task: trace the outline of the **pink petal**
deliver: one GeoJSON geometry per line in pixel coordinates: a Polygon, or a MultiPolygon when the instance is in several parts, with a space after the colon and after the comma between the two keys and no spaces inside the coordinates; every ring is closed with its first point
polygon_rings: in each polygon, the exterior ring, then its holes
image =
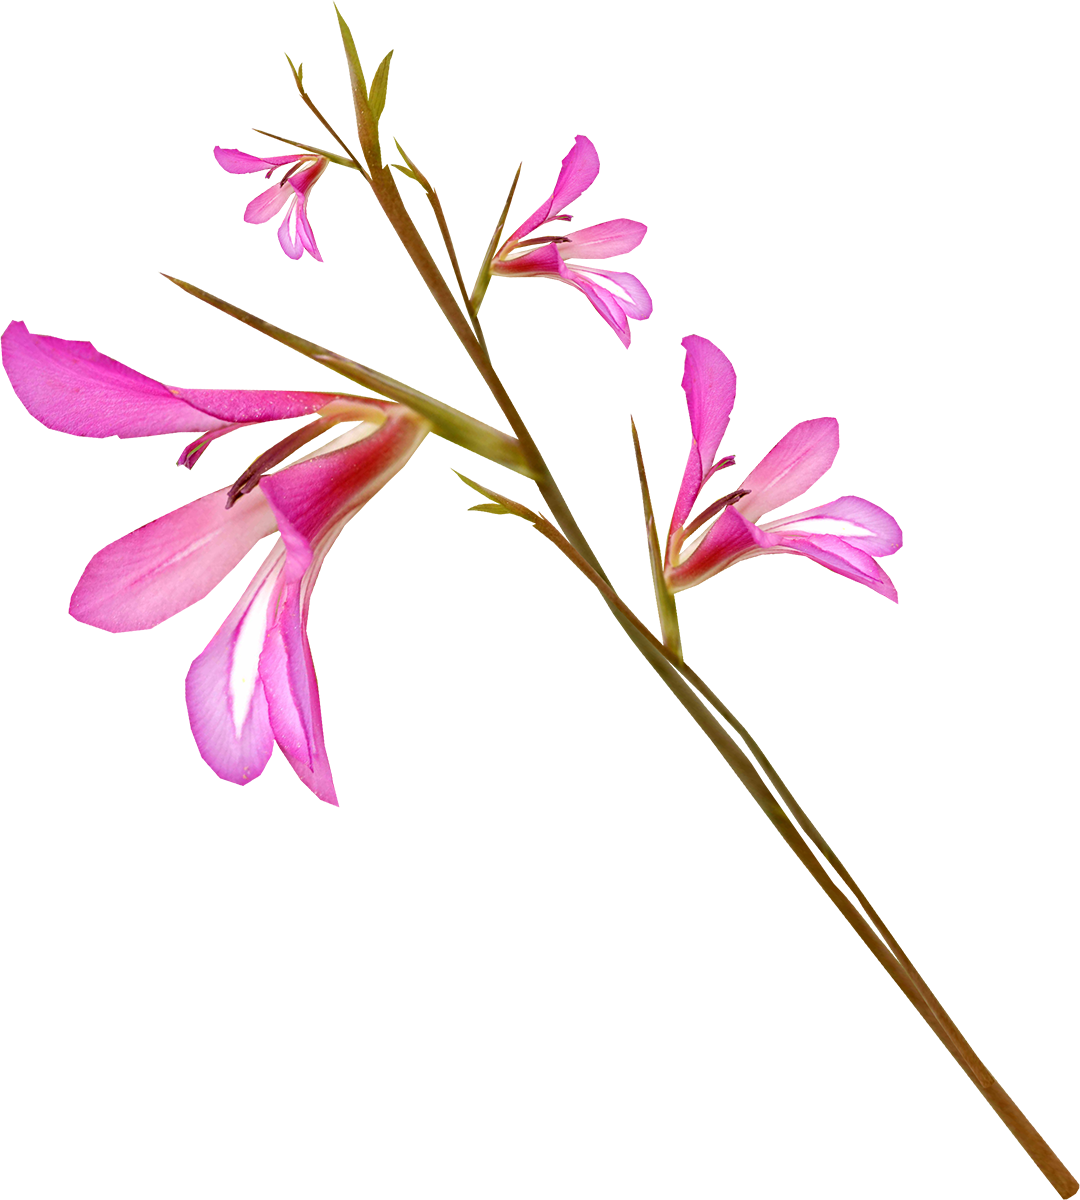
{"type": "Polygon", "coordinates": [[[257,196],[247,205],[244,215],[245,223],[264,223],[272,218],[287,202],[295,200],[295,192],[289,187],[288,183],[273,183],[269,188],[257,196]]]}
{"type": "Polygon", "coordinates": [[[584,135],[577,135],[573,146],[562,161],[560,172],[550,202],[550,215],[558,214],[593,184],[599,172],[599,158],[593,143],[584,135]]]}
{"type": "Polygon", "coordinates": [[[616,333],[625,347],[629,348],[631,337],[626,312],[613,294],[601,285],[596,284],[584,273],[569,268],[561,277],[582,291],[600,314],[616,333]]]}
{"type": "Polygon", "coordinates": [[[902,547],[902,533],[896,521],[884,510],[859,497],[845,496],[832,502],[807,511],[778,519],[762,527],[765,531],[788,534],[829,535],[839,537],[868,554],[877,557],[890,555],[902,547]]]}
{"type": "Polygon", "coordinates": [[[613,257],[630,251],[640,244],[647,230],[645,224],[627,219],[617,219],[572,232],[565,241],[558,244],[559,252],[564,259],[592,259],[613,257]]]}
{"type": "Polygon", "coordinates": [[[297,162],[305,156],[300,154],[267,158],[259,158],[238,150],[214,147],[214,156],[220,166],[231,173],[250,173],[272,169],[285,164],[297,162]]]}
{"type": "Polygon", "coordinates": [[[275,739],[301,781],[321,799],[334,805],[338,803],[325,746],[317,681],[306,631],[308,590],[304,590],[299,581],[287,585],[276,620],[268,632],[259,662],[259,671],[267,699],[268,712],[275,739]]]}
{"type": "Polygon", "coordinates": [[[698,491],[707,495],[716,485],[715,463],[720,454],[720,447],[734,401],[736,375],[730,359],[702,337],[686,337],[683,341],[683,352],[686,356],[686,396],[690,409],[690,425],[701,461],[698,491]]]}
{"type": "Polygon", "coordinates": [[[203,758],[220,777],[242,785],[261,774],[272,752],[274,742],[263,685],[258,669],[269,618],[279,593],[284,562],[284,544],[279,540],[232,612],[201,655],[193,663],[186,678],[186,698],[192,731],[203,758]]]}
{"type": "Polygon", "coordinates": [[[690,450],[690,456],[686,462],[686,469],[683,475],[683,484],[679,488],[679,495],[671,519],[671,539],[676,538],[679,528],[689,521],[701,505],[701,500],[696,492],[701,486],[701,456],[697,451],[697,445],[690,450]]]}
{"type": "MultiPolygon", "coordinates": [[[[232,424],[255,423],[309,415],[336,401],[354,399],[334,393],[287,391],[219,389],[189,389],[177,388],[170,391],[202,412],[232,424]]],[[[216,421],[204,419],[205,424],[216,428],[216,421]]]]}
{"type": "Polygon", "coordinates": [[[31,414],[48,427],[79,436],[128,438],[174,432],[205,432],[224,423],[208,417],[178,393],[98,352],[89,342],[78,342],[31,334],[22,322],[12,322],[2,336],[4,364],[16,394],[31,414]]]}
{"type": "Polygon", "coordinates": [[[649,293],[635,276],[628,273],[590,267],[582,269],[567,263],[572,274],[585,276],[595,283],[598,276],[614,286],[605,288],[628,317],[638,320],[648,319],[652,312],[652,302],[649,293]]]}
{"type": "Polygon", "coordinates": [[[407,409],[391,408],[385,423],[356,444],[284,468],[259,483],[273,508],[289,555],[286,574],[289,581],[299,580],[311,563],[313,545],[324,532],[378,490],[413,452],[427,431],[427,425],[407,409]]]}
{"type": "Polygon", "coordinates": [[[288,179],[288,183],[303,201],[314,184],[322,175],[328,166],[329,160],[319,157],[314,160],[309,166],[300,169],[288,179]]]}
{"type": "Polygon", "coordinates": [[[226,489],[221,489],[140,528],[99,551],[86,568],[71,598],[70,612],[77,620],[114,632],[149,628],[205,597],[260,539],[275,530],[274,515],[258,488],[226,510],[226,489]]]}
{"type": "Polygon", "coordinates": [[[307,216],[302,198],[296,197],[281,228],[277,233],[282,249],[291,258],[304,258],[305,254],[314,254],[317,259],[321,257],[314,244],[314,236],[311,231],[311,226],[307,222],[307,216]]]}
{"type": "Polygon", "coordinates": [[[567,280],[567,270],[554,244],[548,244],[536,248],[507,260],[493,259],[490,266],[492,274],[500,275],[543,276],[567,280]]]}
{"type": "Polygon", "coordinates": [[[522,238],[561,212],[563,208],[581,195],[594,182],[599,170],[599,159],[594,146],[588,138],[578,135],[573,146],[562,162],[560,173],[552,194],[507,240],[511,242],[522,238]]]}
{"type": "Polygon", "coordinates": [[[683,590],[702,582],[741,559],[765,552],[771,544],[769,538],[731,506],[725,508],[697,544],[678,565],[669,564],[665,570],[665,577],[673,591],[683,590]]]}
{"type": "Polygon", "coordinates": [[[802,422],[788,432],[753,470],[740,486],[751,493],[735,506],[749,521],[756,521],[764,514],[801,495],[827,471],[833,462],[839,446],[838,423],[834,418],[819,418],[802,422]]]}
{"type": "Polygon", "coordinates": [[[896,589],[888,575],[871,556],[843,538],[829,535],[791,536],[772,534],[778,543],[767,552],[783,552],[799,554],[809,558],[830,570],[868,586],[876,592],[896,602],[898,598],[896,589]]]}

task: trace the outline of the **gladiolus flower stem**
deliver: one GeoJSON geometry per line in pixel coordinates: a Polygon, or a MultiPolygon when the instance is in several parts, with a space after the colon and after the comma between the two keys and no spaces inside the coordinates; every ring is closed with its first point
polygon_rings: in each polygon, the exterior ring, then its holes
{"type": "Polygon", "coordinates": [[[674,657],[639,620],[605,580],[549,521],[506,497],[465,480],[508,511],[527,520],[554,545],[594,584],[632,641],[727,762],[778,832],[954,1058],[1063,1199],[1075,1195],[1079,1184],[975,1054],[838,859],[799,806],[748,732],[690,668],[674,657]],[[851,890],[886,940],[887,946],[824,869],[745,754],[686,681],[690,680],[743,738],[799,822],[851,890]]]}

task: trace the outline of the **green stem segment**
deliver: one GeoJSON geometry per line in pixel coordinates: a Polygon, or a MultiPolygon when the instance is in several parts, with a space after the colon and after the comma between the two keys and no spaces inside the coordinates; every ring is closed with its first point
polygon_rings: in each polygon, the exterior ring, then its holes
{"type": "Polygon", "coordinates": [[[857,885],[799,806],[759,748],[721,702],[705,686],[692,671],[674,657],[639,620],[601,576],[553,525],[541,516],[499,494],[465,480],[505,510],[529,521],[585,575],[603,597],[631,640],[735,772],[780,835],[951,1054],[1062,1198],[1074,1196],[1080,1186],[967,1043],[874,911],[857,885]],[[843,878],[885,938],[884,943],[820,864],[742,750],[704,705],[698,694],[687,685],[688,678],[708,694],[710,701],[740,733],[815,844],[843,878]]]}

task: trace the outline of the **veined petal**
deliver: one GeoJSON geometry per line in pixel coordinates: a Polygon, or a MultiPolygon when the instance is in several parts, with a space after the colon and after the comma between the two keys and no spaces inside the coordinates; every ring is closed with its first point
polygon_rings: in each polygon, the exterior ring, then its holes
{"type": "Polygon", "coordinates": [[[683,341],[683,352],[686,356],[686,396],[690,409],[690,425],[701,461],[698,489],[707,495],[716,485],[714,468],[734,402],[736,375],[730,359],[702,337],[686,337],[683,341]]]}
{"type": "Polygon", "coordinates": [[[547,276],[568,280],[566,269],[555,245],[547,244],[505,260],[496,257],[490,264],[491,274],[498,275],[547,276]]]}
{"type": "Polygon", "coordinates": [[[677,565],[669,563],[665,570],[665,578],[673,591],[680,591],[702,582],[743,558],[766,552],[774,540],[738,513],[735,508],[730,506],[725,508],[717,519],[677,565]]]}
{"type": "Polygon", "coordinates": [[[259,662],[259,672],[267,699],[268,714],[275,739],[299,778],[321,799],[334,805],[338,803],[324,740],[318,686],[306,630],[309,589],[304,589],[300,580],[287,584],[275,621],[268,631],[259,662]]]}
{"type": "Polygon", "coordinates": [[[282,250],[288,254],[289,258],[304,258],[305,254],[314,254],[317,259],[321,257],[314,244],[314,239],[304,206],[304,197],[296,195],[281,228],[276,231],[282,250]]]}
{"type": "Polygon", "coordinates": [[[574,145],[562,161],[560,173],[552,194],[507,240],[513,242],[525,236],[561,212],[563,208],[581,195],[594,182],[599,170],[599,159],[594,146],[588,138],[578,134],[574,145]]]}
{"type": "Polygon", "coordinates": [[[902,547],[902,531],[892,516],[879,507],[859,497],[843,496],[832,502],[807,511],[778,519],[761,527],[766,531],[788,534],[831,535],[842,538],[850,544],[875,557],[888,556],[902,547]]]}
{"type": "Polygon", "coordinates": [[[235,149],[214,147],[214,156],[220,166],[230,173],[250,173],[267,170],[298,161],[306,156],[302,154],[260,158],[235,149]]]}
{"type": "Polygon", "coordinates": [[[839,446],[838,422],[832,417],[803,421],[788,432],[753,470],[740,486],[751,493],[734,506],[749,520],[756,521],[764,514],[801,495],[829,469],[833,462],[839,446]]]}
{"type": "Polygon", "coordinates": [[[227,489],[222,489],[141,527],[98,552],[86,568],[71,598],[70,612],[77,620],[114,632],[150,628],[206,596],[261,538],[275,530],[275,516],[258,488],[230,508],[225,507],[227,489]]]}
{"type": "Polygon", "coordinates": [[[284,544],[279,540],[240,600],[202,654],[193,663],[186,678],[186,699],[192,731],[203,758],[220,777],[240,785],[260,775],[272,752],[274,742],[263,685],[259,673],[259,662],[271,613],[275,610],[284,562],[284,544]]]}
{"type": "Polygon", "coordinates": [[[295,200],[296,193],[289,187],[288,183],[273,183],[270,187],[253,199],[245,208],[244,219],[246,223],[264,223],[276,215],[287,202],[295,200]]]}
{"type": "Polygon", "coordinates": [[[679,529],[684,526],[701,506],[701,500],[697,495],[697,491],[701,486],[701,455],[698,455],[697,446],[692,446],[683,477],[683,484],[679,488],[679,495],[671,519],[671,535],[668,541],[668,553],[677,542],[679,529]]]}
{"type": "Polygon", "coordinates": [[[71,341],[30,333],[22,322],[12,322],[2,336],[4,364],[16,394],[31,414],[48,427],[79,436],[128,438],[175,432],[206,432],[232,420],[211,418],[178,393],[98,352],[91,343],[71,341]]]}
{"type": "Polygon", "coordinates": [[[597,152],[591,140],[582,135],[577,135],[573,146],[562,161],[560,172],[550,201],[549,216],[558,214],[593,184],[599,172],[599,160],[597,152]]]}
{"type": "Polygon", "coordinates": [[[640,244],[648,228],[643,223],[627,219],[616,219],[569,233],[564,242],[558,243],[559,253],[565,259],[590,259],[614,257],[628,252],[640,244]]]}
{"type": "Polygon", "coordinates": [[[259,483],[277,518],[277,524],[289,552],[286,574],[289,581],[298,580],[311,564],[313,545],[325,532],[379,489],[413,452],[427,431],[427,425],[406,408],[389,408],[388,420],[359,442],[280,470],[259,483]]]}
{"type": "Polygon", "coordinates": [[[599,313],[616,333],[625,347],[629,348],[631,337],[626,312],[613,294],[606,288],[596,283],[584,273],[569,268],[560,276],[584,293],[599,313]]]}
{"type": "Polygon", "coordinates": [[[598,276],[614,286],[597,285],[605,288],[628,317],[639,320],[647,319],[652,314],[652,302],[649,293],[635,276],[628,273],[590,267],[581,268],[569,263],[566,265],[572,274],[584,275],[595,283],[598,276]]]}
{"type": "MultiPolygon", "coordinates": [[[[309,415],[339,401],[354,401],[360,398],[336,393],[264,390],[206,389],[174,388],[171,392],[202,412],[229,424],[248,424],[309,415]]],[[[212,421],[206,424],[216,427],[212,421]]],[[[366,406],[371,401],[362,401],[366,406]]]]}
{"type": "Polygon", "coordinates": [[[789,535],[775,534],[768,535],[777,543],[764,552],[783,552],[799,554],[809,558],[830,570],[861,583],[894,602],[898,600],[897,591],[888,575],[870,555],[844,538],[831,535],[789,535]]]}

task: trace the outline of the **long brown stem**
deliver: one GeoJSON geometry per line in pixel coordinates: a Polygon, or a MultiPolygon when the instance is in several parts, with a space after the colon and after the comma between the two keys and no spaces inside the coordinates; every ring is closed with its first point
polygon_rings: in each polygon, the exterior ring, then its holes
{"type": "MultiPolygon", "coordinates": [[[[529,510],[519,511],[568,556],[602,594],[610,609],[633,643],[717,749],[781,836],[997,1113],[1062,1198],[1074,1196],[1080,1186],[971,1049],[823,839],[791,796],[754,742],[722,706],[717,708],[744,739],[815,845],[831,863],[882,932],[881,938],[822,867],[748,757],[711,713],[697,690],[697,677],[672,660],[667,651],[619,598],[565,501],[527,427],[502,384],[485,349],[475,335],[410,218],[389,168],[378,166],[369,155],[372,189],[414,264],[505,415],[536,474],[536,483],[562,532],[529,510]]],[[[515,503],[484,489],[513,513],[515,503]]],[[[710,703],[721,704],[710,691],[710,703]]]]}
{"type": "Polygon", "coordinates": [[[803,812],[744,727],[732,715],[625,604],[603,578],[545,516],[503,497],[485,491],[485,495],[532,521],[543,534],[568,555],[603,595],[632,639],[731,762],[787,842],[889,971],[953,1055],[1062,1196],[1072,1200],[1080,1200],[1080,1186],[1032,1123],[1022,1114],[965,1039],[856,884],[803,812]]]}

